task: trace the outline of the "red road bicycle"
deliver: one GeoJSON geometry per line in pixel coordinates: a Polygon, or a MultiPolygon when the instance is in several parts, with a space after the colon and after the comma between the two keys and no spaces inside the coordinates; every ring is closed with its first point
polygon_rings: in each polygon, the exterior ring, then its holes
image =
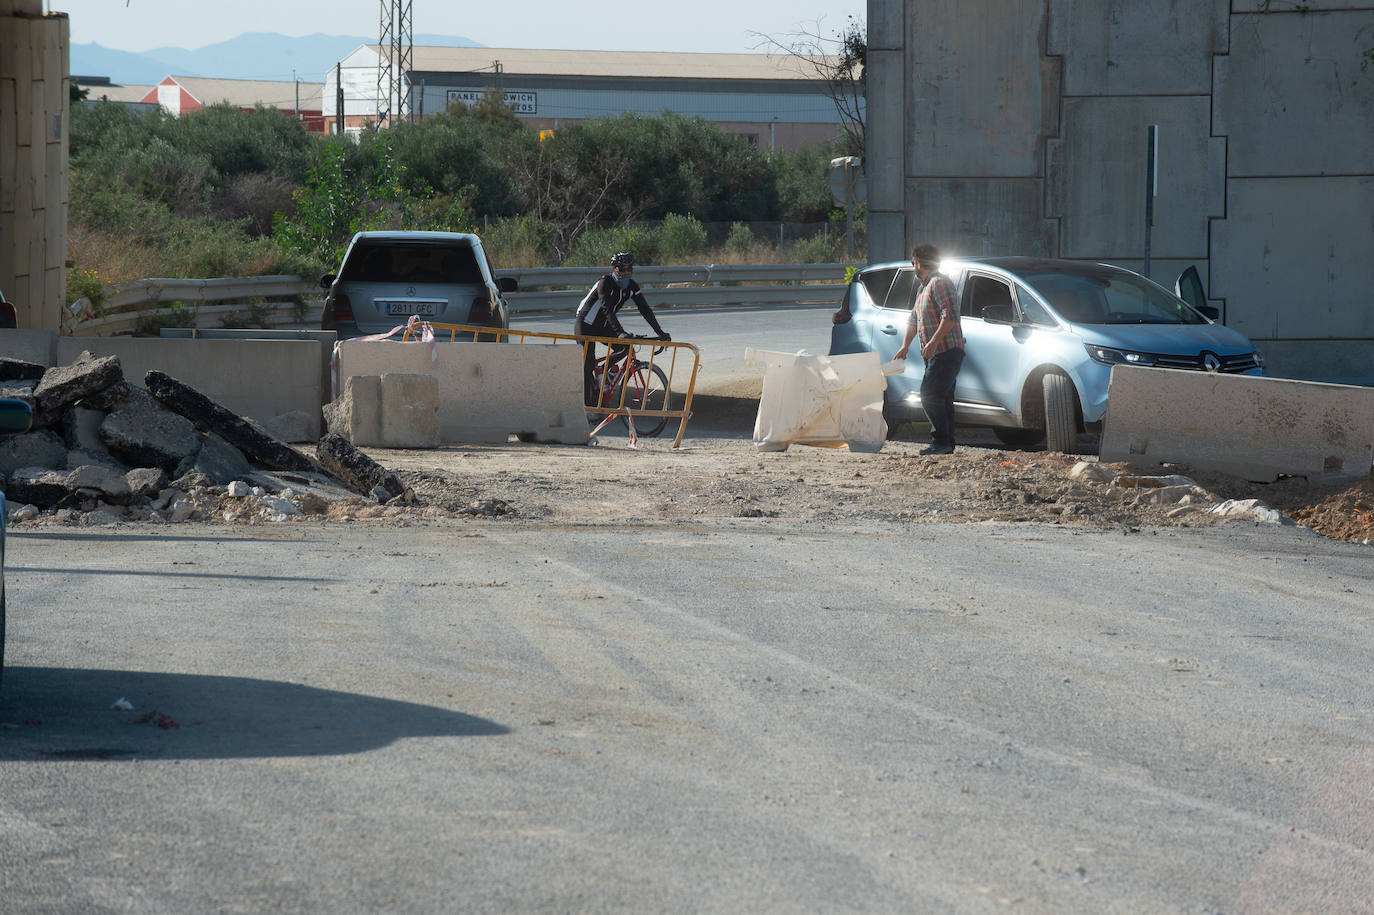
{"type": "MultiPolygon", "coordinates": [[[[593,370],[593,396],[600,407],[608,409],[626,408],[628,414],[620,414],[621,419],[633,432],[650,437],[659,436],[669,417],[660,413],[668,408],[669,396],[669,379],[663,369],[649,360],[635,358],[633,344],[616,344],[610,346],[608,353],[596,360],[593,370]],[[629,422],[644,411],[652,411],[650,415],[642,417],[644,426],[629,422]]],[[[601,414],[591,414],[597,429],[609,418],[601,414]]],[[[662,345],[653,348],[653,356],[666,350],[662,345]]],[[[630,340],[653,339],[642,337],[629,337],[630,340]]]]}

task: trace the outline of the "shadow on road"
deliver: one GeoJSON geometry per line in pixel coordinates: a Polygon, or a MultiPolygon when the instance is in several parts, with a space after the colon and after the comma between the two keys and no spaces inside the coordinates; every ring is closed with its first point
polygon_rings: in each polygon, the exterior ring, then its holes
{"type": "Polygon", "coordinates": [[[270,680],[187,674],[31,667],[7,667],[0,704],[0,761],[44,760],[195,759],[341,755],[379,749],[401,738],[490,736],[508,733],[508,729],[491,721],[441,708],[270,680]],[[135,706],[131,711],[111,708],[122,697],[135,706]]]}

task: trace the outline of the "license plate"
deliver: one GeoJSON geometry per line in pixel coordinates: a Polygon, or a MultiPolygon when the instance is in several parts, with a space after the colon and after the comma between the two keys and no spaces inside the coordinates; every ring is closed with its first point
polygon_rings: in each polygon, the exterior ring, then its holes
{"type": "Polygon", "coordinates": [[[386,312],[390,315],[399,315],[434,316],[439,313],[439,303],[430,301],[431,302],[386,302],[386,312]]]}

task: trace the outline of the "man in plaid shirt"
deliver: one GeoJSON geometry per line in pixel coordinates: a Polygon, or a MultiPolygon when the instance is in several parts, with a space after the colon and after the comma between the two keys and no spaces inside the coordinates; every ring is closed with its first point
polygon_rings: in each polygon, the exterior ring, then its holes
{"type": "Polygon", "coordinates": [[[912,262],[921,284],[909,319],[904,342],[893,358],[904,361],[912,344],[918,337],[925,368],[920,389],[922,406],[931,424],[932,444],[921,451],[921,455],[952,454],[955,449],[955,425],[954,394],[957,376],[964,357],[964,343],[954,285],[949,278],[938,272],[940,254],[936,245],[920,244],[912,249],[912,262]]]}

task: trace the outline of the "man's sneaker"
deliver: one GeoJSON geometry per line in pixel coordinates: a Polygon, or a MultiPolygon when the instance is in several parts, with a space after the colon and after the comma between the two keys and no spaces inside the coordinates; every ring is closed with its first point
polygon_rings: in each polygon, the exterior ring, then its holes
{"type": "Polygon", "coordinates": [[[945,455],[954,453],[954,447],[947,445],[935,445],[933,444],[919,451],[919,454],[924,456],[933,455],[945,455]]]}

